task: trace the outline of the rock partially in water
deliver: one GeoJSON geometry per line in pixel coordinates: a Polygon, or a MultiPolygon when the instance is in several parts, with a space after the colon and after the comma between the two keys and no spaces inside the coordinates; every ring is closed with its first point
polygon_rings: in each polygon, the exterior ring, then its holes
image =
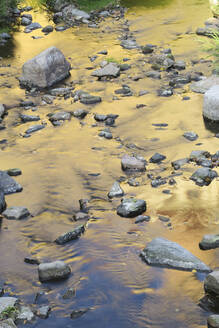
{"type": "Polygon", "coordinates": [[[80,234],[84,233],[85,229],[84,225],[81,225],[79,226],[73,230],[63,234],[56,239],[55,242],[60,245],[62,245],[73,240],[77,239],[82,235],[80,234]]]}
{"type": "Polygon", "coordinates": [[[42,319],[47,319],[51,310],[51,307],[47,305],[41,307],[37,310],[36,315],[42,319]]]}
{"type": "Polygon", "coordinates": [[[17,327],[14,322],[11,318],[4,320],[0,322],[0,328],[17,328],[17,327]]]}
{"type": "Polygon", "coordinates": [[[156,153],[150,158],[149,162],[151,163],[155,163],[159,164],[160,163],[167,158],[166,157],[166,156],[163,155],[158,153],[156,153]]]}
{"type": "Polygon", "coordinates": [[[183,247],[176,243],[163,238],[155,238],[150,242],[140,254],[141,257],[147,264],[157,266],[168,268],[183,270],[188,271],[196,270],[199,272],[211,272],[211,269],[196,257],[183,247]]]}
{"type": "Polygon", "coordinates": [[[18,303],[18,299],[14,297],[0,297],[0,316],[6,309],[7,311],[7,308],[11,307],[15,307],[18,303]]]}
{"type": "Polygon", "coordinates": [[[208,119],[214,121],[219,121],[219,85],[215,85],[209,89],[204,95],[203,110],[203,116],[208,119]]]}
{"type": "Polygon", "coordinates": [[[213,315],[210,315],[207,320],[207,322],[208,328],[219,328],[219,315],[215,315],[217,314],[213,315]]]}
{"type": "Polygon", "coordinates": [[[19,313],[16,318],[16,323],[18,324],[22,324],[31,323],[35,318],[34,314],[29,306],[21,306],[19,309],[19,313]]]}
{"type": "Polygon", "coordinates": [[[145,222],[149,222],[150,220],[150,216],[146,216],[141,215],[137,216],[137,218],[135,220],[135,224],[145,222]]]}
{"type": "Polygon", "coordinates": [[[79,96],[80,102],[87,105],[91,104],[95,104],[100,102],[102,101],[101,97],[97,96],[94,96],[84,92],[85,93],[81,93],[79,96]]]}
{"type": "Polygon", "coordinates": [[[35,22],[30,24],[25,28],[24,32],[27,33],[29,33],[33,31],[34,30],[42,28],[42,27],[39,23],[35,22]]]}
{"type": "Polygon", "coordinates": [[[45,128],[45,125],[34,125],[32,126],[25,131],[26,134],[28,135],[38,131],[45,128]]]}
{"type": "Polygon", "coordinates": [[[121,164],[122,170],[130,172],[133,171],[144,172],[146,169],[146,160],[143,158],[139,156],[131,156],[127,154],[126,154],[122,157],[121,164]]]}
{"type": "Polygon", "coordinates": [[[20,220],[28,217],[29,215],[30,217],[30,213],[28,209],[24,207],[18,206],[20,207],[13,206],[8,208],[2,213],[5,218],[9,220],[20,220]]]}
{"type": "Polygon", "coordinates": [[[73,113],[73,116],[77,118],[81,119],[85,118],[88,113],[88,111],[83,109],[77,109],[79,110],[75,110],[73,113]]]}
{"type": "Polygon", "coordinates": [[[121,200],[121,204],[117,207],[117,214],[123,217],[132,218],[142,214],[142,213],[146,211],[146,203],[144,200],[132,198],[125,198],[121,200]]]}
{"type": "Polygon", "coordinates": [[[189,158],[184,158],[182,159],[176,160],[172,162],[171,163],[172,167],[176,170],[180,169],[181,167],[182,166],[183,166],[188,163],[189,163],[189,158]]]}
{"type": "Polygon", "coordinates": [[[80,317],[86,313],[89,309],[79,309],[81,310],[76,310],[72,311],[71,315],[71,319],[76,319],[80,317]]]}
{"type": "Polygon", "coordinates": [[[91,75],[99,78],[106,77],[110,77],[108,78],[115,77],[119,76],[120,72],[120,67],[115,63],[110,63],[108,64],[102,68],[95,70],[91,75]]]}
{"type": "Polygon", "coordinates": [[[208,151],[202,150],[194,150],[196,151],[192,151],[190,155],[189,160],[197,163],[199,161],[202,159],[206,159],[210,157],[210,153],[208,151]]]}
{"type": "Polygon", "coordinates": [[[55,47],[50,47],[32,59],[28,61],[23,65],[22,70],[22,76],[20,79],[20,83],[22,87],[29,88],[36,87],[40,89],[50,87],[68,77],[70,73],[70,64],[65,58],[63,54],[60,50],[55,47]]]}
{"type": "Polygon", "coordinates": [[[62,9],[62,17],[64,21],[71,24],[74,20],[79,20],[83,21],[83,19],[89,20],[90,19],[90,15],[84,11],[78,9],[72,4],[71,4],[62,9]]]}
{"type": "Polygon", "coordinates": [[[195,132],[191,131],[187,131],[189,132],[185,132],[183,135],[186,139],[190,141],[194,141],[197,140],[198,136],[195,132]]]}
{"type": "Polygon", "coordinates": [[[55,113],[51,115],[49,119],[51,122],[58,121],[70,120],[71,118],[71,114],[69,112],[61,111],[56,113],[55,113]]]}
{"type": "Polygon", "coordinates": [[[122,197],[124,194],[124,192],[120,185],[118,181],[115,181],[109,193],[108,192],[108,197],[111,198],[118,197],[122,197]]]}
{"type": "Polygon", "coordinates": [[[105,129],[99,132],[101,133],[97,134],[101,137],[105,137],[104,138],[109,140],[113,138],[113,136],[109,128],[105,129]]]}
{"type": "Polygon", "coordinates": [[[145,54],[150,54],[155,50],[153,49],[156,47],[151,44],[146,44],[146,45],[141,47],[142,53],[145,54]]]}
{"type": "Polygon", "coordinates": [[[40,117],[39,116],[31,115],[20,114],[20,119],[21,117],[22,122],[27,123],[25,122],[39,121],[40,119],[40,117]]]}
{"type": "Polygon", "coordinates": [[[212,87],[216,85],[219,85],[219,77],[217,75],[213,75],[207,78],[205,77],[203,77],[200,81],[192,83],[190,86],[191,91],[198,93],[202,93],[203,94],[209,90],[212,87]]]}
{"type": "Polygon", "coordinates": [[[212,296],[217,297],[219,296],[219,271],[214,271],[210,273],[209,273],[205,279],[204,284],[204,288],[205,292],[212,296]]]}
{"type": "Polygon", "coordinates": [[[69,265],[62,261],[54,261],[56,262],[44,263],[40,264],[38,268],[39,280],[42,282],[44,282],[52,280],[60,280],[68,278],[71,272],[71,269],[69,265]]]}
{"type": "Polygon", "coordinates": [[[218,177],[218,175],[216,171],[209,169],[211,168],[205,167],[201,167],[196,170],[190,178],[192,180],[197,184],[195,185],[202,186],[207,186],[211,183],[214,178],[218,177]]]}
{"type": "Polygon", "coordinates": [[[2,104],[0,104],[0,118],[2,119],[5,114],[6,114],[6,110],[4,105],[2,104]]]}
{"type": "Polygon", "coordinates": [[[205,250],[213,249],[219,247],[219,234],[210,234],[208,235],[204,235],[202,240],[199,244],[200,249],[205,250]]]}
{"type": "Polygon", "coordinates": [[[131,39],[126,39],[128,40],[122,40],[121,45],[120,43],[121,47],[122,47],[129,50],[139,48],[139,46],[136,41],[131,39]]]}
{"type": "Polygon", "coordinates": [[[5,200],[4,193],[1,189],[0,191],[0,213],[2,213],[6,208],[6,204],[5,200]]]}
{"type": "Polygon", "coordinates": [[[161,79],[161,75],[159,71],[153,70],[154,71],[149,71],[145,73],[146,77],[148,77],[156,79],[161,79]]]}
{"type": "Polygon", "coordinates": [[[5,195],[14,193],[19,192],[21,192],[23,189],[21,185],[19,184],[4,171],[0,171],[0,190],[2,190],[3,191],[5,195]]]}
{"type": "Polygon", "coordinates": [[[53,26],[52,25],[49,25],[45,26],[42,30],[43,33],[49,33],[53,32],[53,26]]]}

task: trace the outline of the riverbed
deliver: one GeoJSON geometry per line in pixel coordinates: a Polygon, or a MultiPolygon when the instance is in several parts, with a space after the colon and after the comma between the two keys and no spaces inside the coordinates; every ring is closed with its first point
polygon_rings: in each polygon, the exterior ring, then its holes
{"type": "MultiPolygon", "coordinates": [[[[196,28],[203,25],[204,21],[211,16],[208,1],[202,0],[157,1],[137,1],[135,7],[130,0],[123,4],[129,7],[124,17],[117,21],[110,18],[104,19],[96,30],[83,25],[60,32],[55,31],[46,36],[39,29],[27,35],[20,26],[13,36],[13,41],[5,48],[0,49],[0,56],[4,57],[0,62],[0,102],[12,107],[4,121],[7,128],[0,131],[0,141],[1,157],[1,170],[19,167],[23,174],[15,179],[23,186],[23,192],[6,196],[7,206],[26,206],[33,216],[20,222],[3,219],[0,232],[1,270],[0,282],[6,284],[7,295],[15,295],[28,304],[34,303],[36,293],[42,290],[53,311],[45,322],[39,319],[25,327],[85,327],[96,328],[187,327],[191,328],[206,327],[206,318],[209,314],[197,305],[204,294],[203,285],[204,274],[150,267],[140,259],[139,252],[155,237],[163,237],[176,242],[190,251],[213,269],[219,266],[219,250],[201,251],[198,244],[205,233],[217,233],[219,220],[218,197],[218,182],[216,178],[209,186],[198,187],[189,178],[196,168],[192,165],[180,171],[183,175],[175,177],[176,184],[152,188],[147,173],[137,175],[138,186],[130,186],[126,175],[121,169],[121,156],[135,152],[148,159],[156,152],[166,155],[166,160],[159,166],[151,164],[147,171],[166,177],[172,174],[171,162],[180,158],[188,157],[192,150],[204,149],[214,154],[219,148],[219,141],[214,132],[206,128],[202,115],[203,95],[191,92],[188,85],[166,98],[156,95],[162,81],[143,76],[148,67],[144,62],[144,56],[138,49],[126,50],[121,47],[119,38],[124,32],[124,27],[128,26],[140,46],[149,43],[165,48],[171,48],[176,59],[185,60],[188,70],[194,69],[190,61],[206,57],[195,33],[196,28]],[[62,51],[72,65],[71,76],[65,81],[68,85],[72,82],[76,90],[82,89],[92,94],[102,96],[102,102],[93,106],[87,106],[59,96],[51,105],[41,103],[40,98],[25,97],[25,90],[21,89],[18,81],[23,63],[50,46],[56,46],[62,51]],[[119,179],[127,196],[133,196],[146,200],[148,208],[146,214],[151,217],[150,222],[135,224],[133,219],[119,217],[116,212],[120,199],[109,200],[107,195],[114,181],[119,179]],[[35,256],[42,262],[63,260],[71,266],[73,274],[68,280],[56,283],[40,283],[38,279],[37,266],[24,263],[25,256],[35,256]],[[73,213],[79,210],[78,200],[83,198],[90,200],[92,218],[86,225],[86,232],[77,240],[62,247],[53,243],[57,236],[77,225],[71,220],[73,213]],[[131,68],[114,81],[98,81],[92,76],[89,67],[97,66],[105,57],[115,59],[119,62],[128,57],[131,68]],[[47,114],[58,110],[73,111],[82,108],[90,111],[83,121],[74,118],[55,128],[49,121],[47,114]],[[119,114],[115,126],[111,128],[113,139],[109,140],[97,136],[103,125],[94,121],[93,113],[104,114],[119,114]],[[29,138],[23,138],[23,132],[34,123],[17,124],[20,112],[27,114],[37,114],[46,125],[44,129],[35,133],[29,138]],[[25,110],[11,105],[26,99],[32,99],[37,102],[37,111],[25,110]],[[134,95],[113,100],[114,92],[123,84],[128,84],[134,95]],[[70,317],[71,311],[89,307],[87,314],[73,321],[70,317]],[[185,131],[195,131],[199,137],[195,142],[188,141],[182,136],[185,131]],[[70,287],[74,287],[77,295],[69,300],[62,299],[63,294],[70,287]],[[108,50],[108,56],[99,55],[92,64],[88,56],[96,55],[100,50],[108,50]],[[168,225],[157,218],[161,215],[169,217],[172,224],[168,225]],[[159,128],[152,124],[165,123],[169,125],[159,128]],[[148,90],[147,94],[139,96],[140,90],[148,90]],[[32,35],[44,37],[33,40],[32,35]],[[139,104],[147,105],[140,108],[135,107],[139,104]]],[[[49,24],[49,14],[36,7],[31,13],[34,20],[44,26],[49,24]]],[[[212,64],[204,60],[196,65],[195,70],[211,75],[212,64]]]]}

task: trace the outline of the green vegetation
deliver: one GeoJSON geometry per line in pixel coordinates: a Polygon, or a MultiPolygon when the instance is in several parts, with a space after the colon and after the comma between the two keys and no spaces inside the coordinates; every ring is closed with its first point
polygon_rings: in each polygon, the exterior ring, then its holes
{"type": "Polygon", "coordinates": [[[13,318],[11,319],[15,318],[18,313],[18,310],[13,306],[9,306],[9,307],[5,309],[5,310],[1,312],[0,316],[0,320],[3,320],[9,318],[13,318]]]}
{"type": "Polygon", "coordinates": [[[211,36],[211,40],[208,39],[204,41],[203,40],[199,40],[202,44],[203,50],[209,54],[208,58],[209,57],[213,57],[214,61],[214,68],[217,74],[219,74],[219,33],[217,32],[212,31],[211,36]]]}
{"type": "Polygon", "coordinates": [[[7,26],[10,22],[10,18],[9,20],[10,14],[9,15],[11,7],[12,8],[15,8],[17,4],[17,0],[0,0],[0,28],[4,27],[2,26],[7,26]]]}
{"type": "Polygon", "coordinates": [[[211,5],[211,9],[214,15],[214,16],[218,17],[219,15],[219,4],[215,4],[217,5],[211,5]]]}
{"type": "Polygon", "coordinates": [[[112,57],[109,57],[104,59],[109,63],[115,63],[119,65],[120,65],[122,64],[122,60],[118,60],[112,57]]]}

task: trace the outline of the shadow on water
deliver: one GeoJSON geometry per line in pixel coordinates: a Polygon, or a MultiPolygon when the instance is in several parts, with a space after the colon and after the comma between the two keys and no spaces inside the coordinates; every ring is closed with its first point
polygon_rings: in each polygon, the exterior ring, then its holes
{"type": "Polygon", "coordinates": [[[134,0],[136,1],[130,0],[122,0],[121,2],[122,6],[129,7],[146,7],[150,8],[163,7],[168,5],[174,0],[134,0]]]}

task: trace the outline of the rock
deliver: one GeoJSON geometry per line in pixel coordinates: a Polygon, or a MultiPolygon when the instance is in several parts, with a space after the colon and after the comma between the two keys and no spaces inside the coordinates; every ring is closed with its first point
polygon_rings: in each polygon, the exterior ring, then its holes
{"type": "Polygon", "coordinates": [[[1,189],[0,191],[0,213],[2,213],[6,208],[6,204],[5,200],[4,193],[1,189]]]}
{"type": "Polygon", "coordinates": [[[195,150],[197,151],[192,151],[189,158],[190,161],[198,162],[199,161],[202,159],[206,159],[206,158],[210,157],[210,153],[208,151],[202,150],[195,150]]]}
{"type": "Polygon", "coordinates": [[[102,122],[107,121],[105,120],[109,117],[107,115],[101,114],[96,114],[95,113],[94,118],[97,122],[102,122]]]}
{"type": "Polygon", "coordinates": [[[203,116],[208,119],[214,121],[219,121],[219,85],[216,85],[212,87],[204,94],[203,111],[203,116]]]}
{"type": "Polygon", "coordinates": [[[22,121],[22,122],[27,123],[25,122],[39,121],[40,119],[40,117],[38,116],[31,115],[27,115],[21,114],[20,117],[22,121]]]}
{"type": "Polygon", "coordinates": [[[14,322],[10,317],[9,319],[8,319],[1,321],[0,322],[0,328],[17,328],[14,322]]]}
{"type": "Polygon", "coordinates": [[[154,46],[150,44],[146,44],[146,45],[141,47],[142,53],[145,54],[151,54],[154,50],[154,46]]]}
{"type": "Polygon", "coordinates": [[[181,84],[186,84],[191,82],[191,75],[189,74],[185,74],[187,75],[177,75],[176,77],[172,78],[170,82],[169,83],[170,86],[175,87],[180,87],[181,84]]]}
{"type": "Polygon", "coordinates": [[[85,118],[88,113],[88,111],[83,109],[79,109],[73,112],[73,114],[74,117],[81,119],[85,118]]]}
{"type": "Polygon", "coordinates": [[[65,26],[61,25],[63,26],[56,26],[55,29],[57,32],[62,32],[68,29],[68,26],[64,25],[65,26]]]}
{"type": "Polygon", "coordinates": [[[53,3],[53,8],[54,12],[59,12],[70,3],[66,2],[68,1],[59,0],[55,0],[53,3]]]}
{"type": "Polygon", "coordinates": [[[163,89],[159,89],[157,92],[158,96],[163,97],[168,97],[173,95],[173,90],[169,88],[168,89],[162,88],[163,89]]]}
{"type": "Polygon", "coordinates": [[[34,319],[35,318],[34,314],[30,308],[31,307],[25,306],[21,306],[19,309],[19,313],[16,318],[16,323],[20,324],[31,323],[34,319]]]}
{"type": "Polygon", "coordinates": [[[146,169],[146,162],[144,159],[144,158],[137,156],[131,156],[127,154],[126,154],[122,157],[121,164],[122,170],[127,171],[133,171],[144,172],[146,169]]]}
{"type": "Polygon", "coordinates": [[[24,31],[25,33],[29,33],[33,31],[34,30],[42,28],[42,27],[39,23],[35,22],[36,23],[32,23],[27,26],[24,31]]]}
{"type": "Polygon", "coordinates": [[[106,77],[115,77],[119,76],[120,72],[120,67],[115,63],[110,63],[108,64],[102,68],[95,70],[91,75],[99,78],[106,77]]]}
{"type": "Polygon", "coordinates": [[[59,112],[58,112],[54,114],[53,113],[49,119],[51,122],[58,121],[70,120],[71,118],[71,114],[69,112],[61,111],[59,112]]]}
{"type": "Polygon", "coordinates": [[[45,125],[34,125],[32,126],[25,131],[26,134],[30,134],[38,131],[45,128],[45,125]]]}
{"type": "Polygon", "coordinates": [[[210,315],[207,320],[207,322],[208,328],[219,328],[219,315],[210,315]]]}
{"type": "Polygon", "coordinates": [[[89,309],[82,309],[80,310],[76,310],[72,311],[71,315],[71,319],[76,319],[80,317],[86,313],[89,309]]]}
{"type": "Polygon", "coordinates": [[[73,230],[63,234],[56,239],[55,242],[60,245],[62,245],[68,242],[79,238],[82,233],[84,233],[85,229],[86,228],[82,225],[79,226],[73,230]]]}
{"type": "Polygon", "coordinates": [[[24,207],[19,207],[13,206],[8,208],[1,214],[7,219],[12,220],[20,220],[25,218],[31,215],[28,209],[24,207]]]}
{"type": "Polygon", "coordinates": [[[23,87],[30,88],[34,87],[41,88],[45,88],[50,87],[55,84],[61,81],[65,78],[69,76],[70,67],[70,63],[67,62],[64,56],[60,50],[55,47],[50,47],[32,59],[26,62],[23,66],[22,71],[23,73],[20,79],[20,83],[23,87]]]}
{"type": "Polygon", "coordinates": [[[108,192],[108,197],[111,198],[118,197],[122,197],[124,194],[124,192],[120,185],[118,181],[115,181],[109,193],[108,192]]]}
{"type": "Polygon", "coordinates": [[[82,212],[87,213],[88,213],[90,208],[89,205],[89,200],[87,199],[80,199],[79,201],[80,209],[82,212]]]}
{"type": "Polygon", "coordinates": [[[6,112],[5,106],[2,104],[0,104],[0,118],[2,119],[6,112]]]}
{"type": "Polygon", "coordinates": [[[73,219],[74,221],[87,220],[90,218],[88,214],[83,212],[78,212],[74,214],[73,215],[73,219]]]}
{"type": "Polygon", "coordinates": [[[132,96],[133,94],[129,86],[127,85],[122,85],[122,88],[118,89],[115,90],[115,94],[119,94],[123,96],[132,96]]]}
{"type": "Polygon", "coordinates": [[[176,170],[180,169],[181,167],[182,166],[183,166],[188,163],[189,163],[189,158],[185,158],[181,159],[171,162],[172,167],[176,170]]]}
{"type": "Polygon", "coordinates": [[[152,163],[158,163],[156,164],[162,163],[160,162],[166,159],[166,156],[163,155],[158,153],[156,153],[150,158],[149,162],[152,163]]]}
{"type": "Polygon", "coordinates": [[[104,138],[109,140],[113,138],[113,137],[111,132],[107,130],[106,132],[106,130],[102,130],[98,135],[98,136],[103,137],[104,137],[104,138]]]}
{"type": "Polygon", "coordinates": [[[37,310],[36,315],[42,319],[44,319],[48,318],[49,314],[51,310],[51,307],[47,305],[41,307],[37,310]]]}
{"type": "Polygon", "coordinates": [[[2,190],[3,191],[5,195],[14,193],[18,192],[21,192],[23,188],[21,188],[23,187],[19,184],[4,171],[0,171],[0,190],[2,190]]]}
{"type": "Polygon", "coordinates": [[[78,9],[73,5],[69,5],[62,9],[62,16],[64,21],[67,22],[72,23],[73,20],[79,18],[80,18],[79,20],[85,19],[88,20],[90,19],[90,15],[84,11],[78,9]]]}
{"type": "Polygon", "coordinates": [[[155,71],[149,71],[145,73],[146,77],[148,77],[156,79],[161,79],[161,75],[160,72],[153,70],[155,71]]]}
{"type": "Polygon", "coordinates": [[[53,26],[52,25],[49,25],[45,26],[42,30],[43,33],[49,33],[53,32],[53,26]]]}
{"type": "Polygon", "coordinates": [[[50,89],[50,94],[53,96],[58,96],[63,97],[67,95],[71,95],[70,94],[72,90],[72,88],[67,87],[65,88],[55,88],[51,90],[50,89]]]}
{"type": "Polygon", "coordinates": [[[71,288],[68,289],[63,296],[63,299],[70,299],[74,297],[75,297],[76,293],[76,289],[71,287],[71,288]]]}
{"type": "Polygon", "coordinates": [[[146,211],[146,203],[144,200],[132,198],[125,198],[121,200],[121,204],[117,207],[117,214],[123,217],[132,218],[137,216],[141,214],[146,211]]]}
{"type": "Polygon", "coordinates": [[[42,101],[43,101],[48,104],[52,104],[54,100],[55,97],[53,96],[47,95],[43,95],[42,97],[42,101]]]}
{"type": "Polygon", "coordinates": [[[163,238],[155,238],[150,242],[140,254],[141,257],[147,264],[162,267],[174,269],[178,269],[182,270],[189,271],[195,270],[199,272],[211,272],[211,269],[202,262],[196,257],[187,250],[178,244],[174,242],[167,240],[163,238]]]}
{"type": "Polygon", "coordinates": [[[214,178],[218,177],[218,175],[216,171],[209,169],[211,168],[205,167],[201,167],[203,168],[198,168],[193,174],[190,178],[190,180],[192,180],[197,184],[195,185],[202,186],[207,186],[211,183],[214,178]]]}
{"type": "Polygon", "coordinates": [[[162,179],[160,176],[159,178],[153,179],[151,182],[151,186],[154,188],[156,188],[160,186],[161,185],[163,185],[167,183],[166,179],[162,179]]]}
{"type": "Polygon", "coordinates": [[[205,77],[204,76],[201,80],[197,82],[192,83],[190,86],[191,91],[198,93],[202,93],[203,94],[208,91],[211,87],[218,85],[219,85],[219,77],[217,75],[213,75],[207,78],[205,77]]]}
{"type": "Polygon", "coordinates": [[[42,282],[53,280],[58,280],[65,279],[70,275],[71,271],[71,267],[62,261],[54,261],[56,262],[45,263],[41,263],[38,268],[39,280],[42,282]]]}
{"type": "Polygon", "coordinates": [[[219,234],[211,234],[207,235],[204,235],[203,239],[202,240],[199,244],[200,249],[205,250],[213,249],[219,247],[219,234]]]}
{"type": "Polygon", "coordinates": [[[95,104],[100,102],[102,101],[101,98],[102,97],[90,95],[87,93],[82,93],[79,98],[80,98],[80,102],[87,105],[91,104],[95,104]]]}
{"type": "Polygon", "coordinates": [[[152,68],[162,68],[166,70],[174,66],[175,63],[173,59],[173,56],[170,54],[160,53],[162,54],[156,54],[151,57],[150,61],[152,64],[152,68]]]}
{"type": "Polygon", "coordinates": [[[205,292],[213,296],[218,297],[219,295],[219,271],[214,271],[210,273],[209,273],[205,279],[204,284],[204,288],[205,292]]]}
{"type": "Polygon", "coordinates": [[[32,18],[30,21],[30,19],[26,17],[22,17],[21,21],[21,25],[26,26],[30,25],[32,22],[32,18]]]}
{"type": "Polygon", "coordinates": [[[7,311],[7,308],[11,307],[15,307],[18,303],[18,299],[14,297],[0,297],[0,316],[6,309],[7,311]]]}
{"type": "Polygon", "coordinates": [[[197,140],[198,136],[195,132],[191,131],[187,131],[189,132],[185,132],[183,135],[186,139],[190,141],[194,141],[197,140]]]}
{"type": "Polygon", "coordinates": [[[35,265],[39,265],[40,263],[40,261],[36,258],[25,257],[24,260],[24,262],[30,264],[35,265]]]}
{"type": "Polygon", "coordinates": [[[122,47],[129,50],[139,48],[139,46],[136,42],[135,40],[128,39],[126,40],[122,40],[121,44],[120,42],[121,47],[122,47]]]}
{"type": "Polygon", "coordinates": [[[137,217],[135,221],[135,224],[143,222],[149,222],[150,220],[150,216],[146,216],[141,215],[137,216],[137,217]]]}
{"type": "Polygon", "coordinates": [[[182,60],[177,60],[179,61],[175,61],[174,66],[175,69],[180,70],[184,70],[186,67],[186,63],[182,60]]]}

